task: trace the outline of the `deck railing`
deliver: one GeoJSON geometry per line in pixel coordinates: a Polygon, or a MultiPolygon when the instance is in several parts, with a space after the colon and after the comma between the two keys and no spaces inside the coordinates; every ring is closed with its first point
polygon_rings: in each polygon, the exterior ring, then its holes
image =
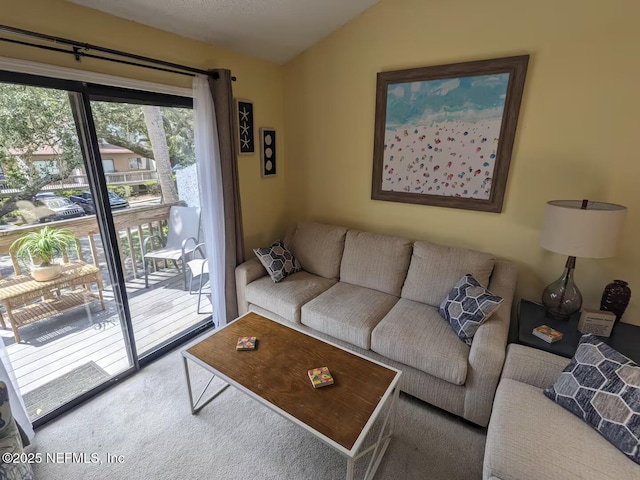
{"type": "MultiPolygon", "coordinates": [[[[128,277],[138,278],[144,271],[144,265],[142,257],[142,244],[145,237],[155,234],[164,239],[163,227],[168,220],[170,207],[179,203],[171,204],[167,204],[135,207],[113,212],[114,225],[118,231],[118,245],[121,255],[120,259],[123,270],[128,277]]],[[[94,265],[99,266],[100,259],[95,236],[99,234],[98,226],[95,215],[89,215],[80,218],[57,221],[47,224],[59,228],[69,228],[80,241],[87,237],[94,265]]],[[[0,255],[9,254],[9,248],[14,241],[30,231],[36,231],[44,227],[41,223],[8,230],[0,231],[0,255]]],[[[157,269],[157,265],[154,261],[154,269],[157,269]]]]}
{"type": "MultiPolygon", "coordinates": [[[[157,171],[141,171],[118,172],[110,173],[105,173],[105,176],[107,185],[120,186],[141,184],[148,181],[157,180],[157,171]]],[[[89,188],[88,177],[83,174],[81,175],[71,175],[60,181],[52,182],[41,189],[47,191],[66,189],[82,189],[89,188]]],[[[5,195],[17,193],[21,190],[15,188],[10,188],[4,179],[0,183],[0,194],[5,195]]]]}

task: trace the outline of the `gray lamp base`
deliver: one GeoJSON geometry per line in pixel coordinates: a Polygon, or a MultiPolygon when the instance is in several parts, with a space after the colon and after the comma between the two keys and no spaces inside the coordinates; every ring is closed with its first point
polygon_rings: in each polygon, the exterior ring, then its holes
{"type": "Polygon", "coordinates": [[[547,286],[543,292],[542,297],[542,302],[545,308],[545,314],[549,317],[559,320],[568,320],[574,314],[580,311],[582,304],[582,295],[573,279],[573,274],[575,267],[575,257],[568,257],[563,274],[558,279],[547,286]]]}

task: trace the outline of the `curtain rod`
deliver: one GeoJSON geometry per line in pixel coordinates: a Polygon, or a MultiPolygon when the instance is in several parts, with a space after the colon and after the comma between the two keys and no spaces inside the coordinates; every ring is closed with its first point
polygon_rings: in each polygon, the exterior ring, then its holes
{"type": "MultiPolygon", "coordinates": [[[[27,36],[47,41],[72,47],[72,51],[62,48],[43,45],[30,42],[6,38],[0,38],[0,41],[33,47],[56,52],[70,54],[74,56],[78,62],[84,57],[102,60],[161,71],[183,75],[192,76],[199,74],[211,76],[215,79],[220,78],[218,73],[144,56],[72,40],[64,38],[40,33],[0,24],[0,31],[5,31],[15,34],[27,36]],[[88,49],[112,55],[131,59],[162,66],[162,67],[140,63],[88,53],[88,49]]],[[[231,77],[234,82],[237,77],[231,77]]]]}

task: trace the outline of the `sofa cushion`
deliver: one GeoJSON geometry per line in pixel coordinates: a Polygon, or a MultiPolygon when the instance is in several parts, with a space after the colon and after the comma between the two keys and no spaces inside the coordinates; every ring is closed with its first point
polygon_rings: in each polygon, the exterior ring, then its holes
{"type": "Polygon", "coordinates": [[[442,302],[439,308],[440,315],[447,320],[460,339],[467,344],[471,345],[473,337],[478,329],[499,307],[505,300],[482,287],[472,275],[466,275],[457,282],[448,295],[442,302]]]}
{"type": "Polygon", "coordinates": [[[300,264],[293,254],[286,248],[283,241],[279,240],[268,247],[262,247],[253,250],[260,261],[267,271],[273,282],[279,282],[288,276],[301,270],[300,264]]]}
{"type": "Polygon", "coordinates": [[[303,270],[325,278],[338,278],[340,271],[340,265],[343,253],[347,228],[315,223],[301,223],[297,224],[292,236],[290,248],[302,266],[303,270]]]}
{"type": "Polygon", "coordinates": [[[340,270],[340,281],[368,288],[399,297],[406,276],[412,249],[412,242],[403,238],[351,230],[347,232],[344,253],[340,270]]]}
{"type": "Polygon", "coordinates": [[[407,277],[403,287],[401,297],[434,306],[438,306],[442,300],[449,292],[451,288],[463,275],[470,273],[477,279],[482,286],[487,287],[495,262],[495,258],[489,254],[466,249],[442,246],[425,242],[415,242],[407,277]]]}
{"type": "Polygon", "coordinates": [[[448,324],[440,316],[437,308],[410,300],[400,299],[372,332],[371,343],[371,350],[391,359],[410,366],[441,379],[457,385],[464,385],[466,378],[469,352],[470,347],[459,340],[448,324]]]}
{"type": "Polygon", "coordinates": [[[488,429],[483,469],[485,478],[492,476],[504,479],[535,480],[607,480],[640,478],[640,467],[625,456],[585,423],[545,397],[539,388],[510,379],[503,379],[498,386],[488,429]]]}
{"type": "Polygon", "coordinates": [[[288,277],[276,284],[269,277],[265,276],[249,284],[246,288],[246,298],[248,302],[259,306],[277,314],[291,322],[300,323],[300,307],[335,284],[336,280],[321,277],[302,271],[288,277]]]}
{"type": "Polygon", "coordinates": [[[589,424],[633,461],[640,465],[640,367],[632,361],[603,342],[600,338],[589,334],[582,337],[575,354],[554,385],[544,391],[545,395],[589,424]]]}
{"type": "Polygon", "coordinates": [[[369,349],[371,342],[371,331],[389,311],[399,298],[378,291],[350,284],[339,282],[317,297],[304,305],[301,310],[301,323],[336,338],[365,349],[369,349]]]}

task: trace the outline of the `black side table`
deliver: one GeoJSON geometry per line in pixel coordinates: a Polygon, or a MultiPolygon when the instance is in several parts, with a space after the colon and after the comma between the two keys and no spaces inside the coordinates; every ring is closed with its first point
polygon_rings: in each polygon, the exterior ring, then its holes
{"type": "MultiPolygon", "coordinates": [[[[569,358],[573,357],[582,334],[576,329],[581,313],[574,314],[568,321],[557,320],[546,316],[543,305],[522,299],[519,303],[517,315],[518,341],[521,344],[546,351],[569,358]],[[563,338],[551,344],[533,335],[533,329],[542,325],[546,325],[563,333],[563,338]]],[[[599,337],[606,343],[616,350],[640,365],[640,326],[618,322],[614,327],[610,337],[599,337]]]]}

